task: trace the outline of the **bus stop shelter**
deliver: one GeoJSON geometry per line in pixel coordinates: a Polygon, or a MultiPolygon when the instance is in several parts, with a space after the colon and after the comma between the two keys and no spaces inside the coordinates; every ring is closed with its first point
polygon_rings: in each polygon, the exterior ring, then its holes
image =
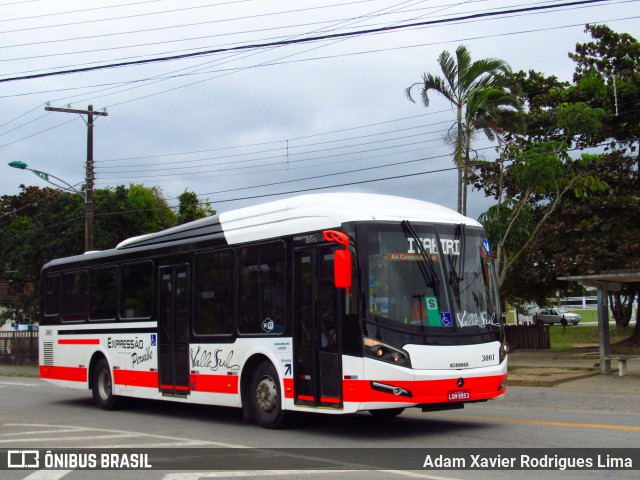
{"type": "Polygon", "coordinates": [[[586,287],[595,287],[597,290],[597,301],[599,336],[599,352],[601,373],[607,375],[611,374],[611,359],[609,326],[608,291],[620,291],[623,283],[633,283],[640,282],[640,270],[635,269],[631,270],[608,271],[597,274],[576,276],[557,277],[561,281],[574,281],[586,287]]]}

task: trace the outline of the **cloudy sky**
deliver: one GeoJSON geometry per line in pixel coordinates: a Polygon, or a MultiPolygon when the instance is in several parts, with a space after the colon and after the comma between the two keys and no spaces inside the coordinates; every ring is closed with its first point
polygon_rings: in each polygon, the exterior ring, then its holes
{"type": "MultiPolygon", "coordinates": [[[[598,22],[640,38],[640,3],[636,0],[608,0],[576,7],[559,0],[413,0],[304,0],[179,0],[2,0],[0,7],[0,172],[0,195],[18,194],[20,183],[45,186],[35,175],[8,167],[7,162],[20,161],[80,186],[84,180],[87,129],[81,115],[45,111],[45,105],[64,108],[106,110],[109,116],[96,118],[94,136],[97,188],[133,182],[160,187],[171,205],[185,189],[195,192],[220,212],[312,189],[376,192],[414,197],[456,208],[456,183],[449,148],[442,139],[455,117],[447,102],[433,95],[429,109],[405,99],[404,89],[421,78],[424,72],[438,73],[437,56],[444,50],[452,51],[463,42],[475,58],[498,57],[508,62],[515,71],[532,69],[570,81],[574,65],[566,54],[579,42],[589,41],[583,25],[598,22]],[[308,42],[304,39],[427,22],[422,26],[308,42]],[[554,9],[486,16],[478,15],[549,5],[554,9]],[[139,62],[206,51],[214,53],[154,63],[139,62]],[[64,74],[58,72],[92,67],[96,70],[64,74]],[[264,46],[285,41],[292,44],[264,46]]],[[[476,217],[492,203],[476,191],[469,199],[469,216],[476,217]]],[[[492,145],[479,142],[479,154],[488,160],[495,157],[492,145]]]]}

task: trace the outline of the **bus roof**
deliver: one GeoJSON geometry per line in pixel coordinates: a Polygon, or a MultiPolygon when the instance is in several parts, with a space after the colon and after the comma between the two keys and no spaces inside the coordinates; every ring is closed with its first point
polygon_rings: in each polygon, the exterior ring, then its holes
{"type": "Polygon", "coordinates": [[[362,221],[398,221],[407,220],[419,222],[447,223],[480,226],[475,220],[465,217],[446,207],[418,200],[394,196],[364,193],[322,193],[298,196],[229,211],[162,231],[128,239],[120,243],[116,248],[121,249],[154,245],[181,240],[195,240],[199,237],[222,233],[228,244],[233,244],[339,227],[345,222],[362,221]]]}
{"type": "Polygon", "coordinates": [[[72,262],[104,257],[134,249],[160,248],[174,244],[186,243],[207,239],[217,239],[229,245],[339,227],[345,222],[368,221],[403,221],[455,224],[463,223],[472,226],[481,226],[477,221],[463,216],[448,208],[428,202],[396,196],[364,193],[320,193],[298,196],[225,212],[154,233],[134,237],[124,240],[112,250],[89,252],[82,255],[52,260],[45,267],[72,262]]]}

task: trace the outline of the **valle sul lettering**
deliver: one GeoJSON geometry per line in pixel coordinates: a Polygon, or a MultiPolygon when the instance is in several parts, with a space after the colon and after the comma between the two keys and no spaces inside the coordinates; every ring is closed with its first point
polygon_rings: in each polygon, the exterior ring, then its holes
{"type": "Polygon", "coordinates": [[[212,371],[216,371],[221,368],[225,368],[231,370],[239,370],[239,365],[232,363],[233,353],[234,355],[233,349],[228,353],[225,359],[223,349],[217,349],[213,352],[198,346],[197,350],[191,349],[190,354],[192,367],[201,367],[210,369],[212,371]]]}

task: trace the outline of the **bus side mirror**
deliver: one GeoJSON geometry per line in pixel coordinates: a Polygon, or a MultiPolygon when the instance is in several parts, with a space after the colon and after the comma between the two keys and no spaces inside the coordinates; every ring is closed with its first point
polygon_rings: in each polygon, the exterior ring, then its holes
{"type": "Polygon", "coordinates": [[[348,289],[351,287],[352,273],[352,265],[351,252],[345,249],[335,251],[334,258],[334,279],[335,287],[339,289],[348,289]]]}
{"type": "Polygon", "coordinates": [[[334,230],[323,231],[323,237],[325,241],[337,243],[343,246],[344,250],[336,250],[334,254],[334,283],[336,288],[343,289],[348,289],[351,287],[352,273],[352,262],[351,253],[349,249],[349,238],[345,233],[334,230]]]}

